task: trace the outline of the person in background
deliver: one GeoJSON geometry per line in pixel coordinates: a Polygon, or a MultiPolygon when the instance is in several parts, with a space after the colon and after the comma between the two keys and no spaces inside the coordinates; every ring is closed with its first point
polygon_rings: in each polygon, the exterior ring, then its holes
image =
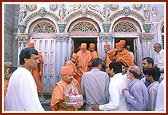
{"type": "Polygon", "coordinates": [[[117,57],[116,61],[120,61],[124,62],[127,66],[131,66],[134,65],[134,62],[132,57],[128,50],[127,50],[124,48],[125,44],[121,42],[119,42],[115,44],[116,48],[116,57],[117,57]]]}
{"type": "MultiPolygon", "coordinates": [[[[12,66],[8,68],[7,68],[5,73],[5,77],[4,88],[4,100],[5,100],[6,94],[8,87],[9,80],[12,74],[17,68],[18,67],[14,67],[12,66]]],[[[5,109],[5,103],[4,105],[4,111],[5,109]]],[[[5,102],[6,101],[4,101],[4,102],[5,102]]]]}
{"type": "Polygon", "coordinates": [[[107,69],[106,73],[109,69],[108,70],[109,67],[109,63],[110,65],[111,61],[109,57],[107,52],[110,50],[110,45],[109,44],[105,44],[104,46],[104,50],[106,54],[106,56],[104,60],[105,62],[105,71],[107,69]]]}
{"type": "Polygon", "coordinates": [[[39,100],[37,91],[37,87],[32,75],[31,71],[35,68],[36,68],[39,62],[38,57],[38,51],[33,48],[24,48],[26,49],[22,49],[19,56],[19,62],[21,66],[17,68],[18,69],[14,71],[10,78],[8,88],[6,95],[5,106],[6,111],[44,111],[44,110],[39,100]]]}
{"type": "Polygon", "coordinates": [[[164,93],[165,95],[165,79],[163,79],[160,83],[158,87],[158,89],[156,98],[156,102],[155,111],[164,111],[165,110],[164,107],[165,106],[164,103],[166,103],[164,96],[165,98],[164,93]]]}
{"type": "Polygon", "coordinates": [[[135,60],[133,52],[129,49],[131,49],[130,46],[131,45],[126,45],[125,49],[127,49],[130,53],[133,59],[133,60],[135,64],[135,60]]]}
{"type": "MultiPolygon", "coordinates": [[[[43,70],[43,66],[44,62],[43,57],[41,53],[42,52],[38,52],[38,58],[39,62],[37,67],[32,70],[32,74],[36,83],[38,92],[39,92],[40,96],[40,101],[45,101],[45,99],[43,93],[43,86],[42,82],[43,70]]],[[[34,45],[34,43],[30,42],[28,42],[27,45],[28,48],[35,48],[34,45]]]]}
{"type": "Polygon", "coordinates": [[[91,62],[93,59],[98,58],[98,54],[95,50],[95,44],[94,43],[90,43],[89,46],[89,50],[92,57],[91,61],[90,62],[88,67],[88,71],[90,71],[92,69],[91,62]]]}
{"type": "Polygon", "coordinates": [[[74,77],[79,83],[80,85],[81,79],[82,74],[77,62],[79,57],[76,53],[73,53],[73,54],[70,61],[65,62],[65,66],[70,66],[74,71],[74,77]]]}
{"type": "Polygon", "coordinates": [[[4,62],[4,72],[5,74],[6,70],[12,66],[12,62],[4,62]]]}
{"type": "Polygon", "coordinates": [[[67,86],[68,88],[68,85],[73,84],[73,86],[75,86],[78,90],[79,93],[81,93],[81,90],[79,84],[77,80],[73,78],[74,72],[73,68],[72,68],[69,66],[62,66],[61,69],[61,79],[58,83],[57,82],[54,86],[52,90],[51,97],[51,104],[50,102],[51,110],[54,111],[76,111],[83,105],[75,106],[67,106],[62,102],[64,102],[64,98],[65,94],[64,92],[67,86]]]}
{"type": "Polygon", "coordinates": [[[129,81],[128,80],[125,76],[122,75],[122,66],[120,62],[111,62],[109,66],[110,66],[110,75],[111,79],[110,77],[109,92],[109,102],[106,104],[102,104],[100,105],[95,103],[93,106],[94,111],[95,110],[112,111],[128,111],[128,109],[126,99],[122,93],[122,89],[128,88],[129,81]]]}
{"type": "Polygon", "coordinates": [[[154,66],[158,67],[159,69],[160,67],[160,74],[161,72],[160,81],[159,79],[160,83],[164,78],[164,62],[165,64],[164,59],[164,49],[163,51],[162,47],[160,43],[155,43],[154,46],[154,50],[156,53],[154,60],[154,66]]]}
{"type": "Polygon", "coordinates": [[[146,111],[148,108],[149,98],[148,91],[144,83],[140,80],[139,81],[140,74],[141,72],[139,67],[134,65],[135,66],[130,66],[127,71],[127,78],[130,79],[130,84],[129,82],[128,90],[127,88],[122,90],[123,95],[125,96],[128,104],[129,110],[130,111],[146,111]]]}
{"type": "Polygon", "coordinates": [[[87,50],[87,44],[85,43],[81,43],[81,46],[80,51],[77,52],[78,57],[79,56],[78,60],[78,64],[81,69],[82,73],[82,74],[87,71],[88,71],[88,66],[91,61],[92,57],[90,53],[91,52],[87,50]]]}
{"type": "Polygon", "coordinates": [[[149,99],[148,110],[150,111],[154,111],[155,109],[156,104],[156,100],[157,92],[159,84],[160,71],[159,68],[155,67],[151,67],[153,68],[149,68],[145,70],[145,75],[148,81],[150,81],[151,84],[147,87],[149,95],[149,99]]]}
{"type": "Polygon", "coordinates": [[[100,58],[96,58],[92,60],[92,70],[88,72],[85,72],[82,76],[81,87],[82,93],[84,97],[85,103],[86,104],[85,109],[87,111],[93,111],[92,107],[94,103],[100,104],[104,104],[108,102],[109,98],[109,94],[108,90],[109,84],[109,77],[107,73],[99,70],[102,68],[102,60],[100,58]]]}

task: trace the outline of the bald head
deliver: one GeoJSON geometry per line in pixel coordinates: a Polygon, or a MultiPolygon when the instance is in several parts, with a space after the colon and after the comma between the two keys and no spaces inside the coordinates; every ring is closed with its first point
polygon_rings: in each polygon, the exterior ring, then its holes
{"type": "Polygon", "coordinates": [[[134,66],[130,66],[128,70],[129,72],[133,74],[134,77],[138,79],[140,77],[141,71],[139,67],[135,65],[134,66]]]}

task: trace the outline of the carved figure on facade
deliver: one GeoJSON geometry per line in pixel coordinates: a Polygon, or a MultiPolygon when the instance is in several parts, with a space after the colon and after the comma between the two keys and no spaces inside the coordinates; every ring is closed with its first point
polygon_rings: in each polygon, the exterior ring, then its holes
{"type": "Polygon", "coordinates": [[[81,4],[75,4],[71,7],[73,8],[69,10],[68,13],[68,14],[76,10],[79,10],[81,6],[81,4]]]}
{"type": "Polygon", "coordinates": [[[150,9],[149,4],[145,4],[144,7],[144,15],[146,18],[146,20],[149,20],[150,16],[150,9]]]}
{"type": "Polygon", "coordinates": [[[105,21],[106,23],[109,19],[110,12],[109,7],[109,5],[105,4],[103,10],[103,15],[105,19],[105,21]]]}
{"type": "Polygon", "coordinates": [[[26,16],[27,5],[25,4],[23,4],[21,8],[20,15],[20,21],[22,21],[26,16]]]}
{"type": "Polygon", "coordinates": [[[142,4],[133,4],[133,9],[137,10],[138,11],[142,9],[142,4]]]}
{"type": "Polygon", "coordinates": [[[115,11],[119,9],[119,5],[117,4],[110,4],[110,9],[113,11],[115,11]]]}
{"type": "Polygon", "coordinates": [[[37,9],[37,5],[35,4],[29,4],[28,6],[28,10],[31,12],[37,9]]]}
{"type": "Polygon", "coordinates": [[[88,9],[86,8],[88,8],[87,4],[82,4],[82,12],[83,16],[87,16],[86,15],[88,9]]]}
{"type": "Polygon", "coordinates": [[[89,4],[88,7],[93,10],[101,14],[102,14],[100,9],[98,8],[98,4],[89,4]]]}
{"type": "Polygon", "coordinates": [[[58,6],[57,4],[50,4],[49,6],[50,10],[55,12],[57,10],[58,6]]]}
{"type": "Polygon", "coordinates": [[[59,14],[61,21],[62,23],[63,21],[63,20],[66,15],[66,10],[64,4],[61,4],[60,7],[59,14]]]}
{"type": "Polygon", "coordinates": [[[152,19],[153,22],[157,21],[157,14],[158,12],[156,7],[152,7],[152,11],[151,12],[153,20],[152,19]]]}

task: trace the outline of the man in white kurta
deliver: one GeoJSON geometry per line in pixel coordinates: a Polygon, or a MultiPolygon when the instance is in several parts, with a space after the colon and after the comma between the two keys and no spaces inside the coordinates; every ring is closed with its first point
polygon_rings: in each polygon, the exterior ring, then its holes
{"type": "Polygon", "coordinates": [[[29,72],[26,68],[20,67],[12,74],[10,81],[9,82],[8,90],[6,96],[6,110],[9,111],[44,111],[44,110],[39,100],[37,92],[37,88],[34,80],[32,75],[30,71],[29,72]]]}
{"type": "Polygon", "coordinates": [[[164,84],[165,80],[162,80],[160,84],[159,85],[157,93],[156,102],[155,111],[164,111],[165,109],[164,108],[164,104],[166,101],[164,98],[164,93],[165,89],[164,91],[165,83],[164,84]]]}
{"type": "Polygon", "coordinates": [[[120,62],[113,62],[109,64],[110,68],[110,75],[112,76],[110,80],[109,89],[109,95],[110,93],[109,102],[106,104],[98,105],[98,107],[95,103],[94,106],[94,110],[111,111],[128,111],[128,109],[126,99],[122,93],[122,90],[126,88],[128,88],[129,81],[125,75],[122,75],[122,66],[120,62]]]}
{"type": "Polygon", "coordinates": [[[19,56],[19,62],[21,66],[22,67],[18,67],[18,69],[13,72],[9,81],[8,89],[6,95],[5,103],[5,107],[6,111],[44,111],[44,110],[39,100],[37,91],[37,87],[33,77],[31,73],[32,70],[36,67],[39,62],[38,57],[38,51],[33,48],[24,48],[26,49],[22,49],[19,56]]]}

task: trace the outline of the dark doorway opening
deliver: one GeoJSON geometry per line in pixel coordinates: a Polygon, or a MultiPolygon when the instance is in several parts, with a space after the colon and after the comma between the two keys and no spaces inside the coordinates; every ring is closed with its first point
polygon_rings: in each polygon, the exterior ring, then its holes
{"type": "Polygon", "coordinates": [[[97,38],[72,38],[74,42],[74,51],[76,54],[79,50],[79,45],[80,47],[81,43],[86,43],[87,45],[87,50],[89,48],[89,44],[92,43],[96,44],[95,45],[95,49],[97,52],[97,38]]]}

